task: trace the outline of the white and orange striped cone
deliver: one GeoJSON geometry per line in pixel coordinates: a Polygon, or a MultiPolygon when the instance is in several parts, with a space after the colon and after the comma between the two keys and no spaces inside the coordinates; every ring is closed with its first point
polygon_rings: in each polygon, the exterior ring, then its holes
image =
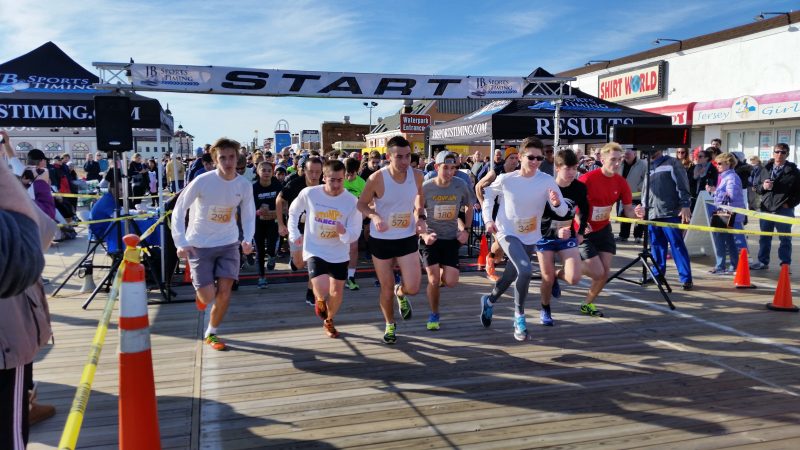
{"type": "Polygon", "coordinates": [[[139,236],[128,234],[123,239],[126,245],[124,257],[122,282],[120,287],[119,326],[120,331],[119,358],[119,449],[157,449],[161,448],[151,351],[144,266],[140,262],[139,236]]]}

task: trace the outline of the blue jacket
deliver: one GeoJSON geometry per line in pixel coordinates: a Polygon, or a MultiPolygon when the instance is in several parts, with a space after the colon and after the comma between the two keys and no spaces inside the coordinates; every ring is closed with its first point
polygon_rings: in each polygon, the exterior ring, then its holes
{"type": "MultiPolygon", "coordinates": [[[[720,174],[718,180],[715,193],[713,197],[715,205],[729,205],[734,207],[745,208],[744,192],[742,186],[740,177],[736,173],[734,169],[728,169],[720,174]]],[[[737,213],[736,220],[737,224],[743,224],[744,216],[737,213]]]]}

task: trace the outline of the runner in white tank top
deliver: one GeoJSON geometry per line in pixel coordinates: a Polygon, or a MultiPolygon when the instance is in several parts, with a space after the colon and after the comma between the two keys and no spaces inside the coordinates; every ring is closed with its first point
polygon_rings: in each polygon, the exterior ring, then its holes
{"type": "Polygon", "coordinates": [[[422,193],[423,173],[410,168],[411,152],[410,143],[403,137],[395,136],[387,144],[387,155],[390,162],[389,166],[371,175],[358,202],[358,208],[364,216],[371,219],[369,244],[377,277],[380,283],[380,305],[385,319],[386,327],[383,339],[386,344],[394,344],[396,340],[393,300],[392,295],[397,299],[401,315],[405,321],[412,317],[411,305],[406,296],[416,294],[419,290],[421,271],[418,249],[417,233],[425,232],[427,228],[422,193]],[[396,262],[400,269],[402,282],[394,286],[393,269],[396,262]]]}

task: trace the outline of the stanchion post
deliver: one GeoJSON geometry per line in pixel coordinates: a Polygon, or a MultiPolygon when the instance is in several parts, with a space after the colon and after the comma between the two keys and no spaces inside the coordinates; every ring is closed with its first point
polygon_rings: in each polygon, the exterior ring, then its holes
{"type": "Polygon", "coordinates": [[[120,292],[120,310],[119,327],[120,331],[119,368],[119,448],[128,450],[139,449],[161,449],[151,351],[144,266],[140,261],[139,237],[131,233],[123,238],[126,246],[124,258],[124,267],[120,292]]]}

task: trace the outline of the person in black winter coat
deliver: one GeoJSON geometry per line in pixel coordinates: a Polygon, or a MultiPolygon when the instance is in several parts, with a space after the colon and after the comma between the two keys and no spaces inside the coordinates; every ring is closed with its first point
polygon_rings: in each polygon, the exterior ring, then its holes
{"type": "MultiPolygon", "coordinates": [[[[765,212],[794,218],[794,209],[800,202],[800,172],[795,164],[787,161],[789,146],[783,142],[774,146],[773,159],[769,161],[761,172],[759,183],[755,188],[757,193],[761,195],[760,210],[765,212]]],[[[749,267],[754,270],[762,270],[767,268],[770,261],[771,236],[760,236],[759,241],[758,261],[749,267]]],[[[791,264],[791,237],[781,235],[778,256],[781,264],[791,264]]],[[[791,233],[791,224],[787,224],[761,219],[760,224],[761,231],[771,232],[776,230],[785,233],[791,233]]]]}

